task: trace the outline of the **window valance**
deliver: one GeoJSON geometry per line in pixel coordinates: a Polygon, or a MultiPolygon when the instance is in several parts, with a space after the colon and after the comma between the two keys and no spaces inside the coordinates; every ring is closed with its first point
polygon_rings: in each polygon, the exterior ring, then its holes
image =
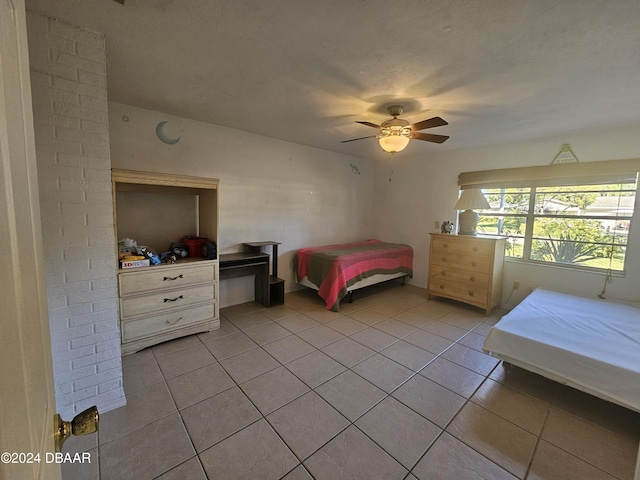
{"type": "Polygon", "coordinates": [[[637,174],[640,170],[640,159],[619,160],[573,163],[565,163],[539,166],[523,167],[466,172],[461,173],[458,178],[458,184],[461,190],[473,188],[489,188],[537,186],[580,185],[588,185],[635,182],[637,174]]]}

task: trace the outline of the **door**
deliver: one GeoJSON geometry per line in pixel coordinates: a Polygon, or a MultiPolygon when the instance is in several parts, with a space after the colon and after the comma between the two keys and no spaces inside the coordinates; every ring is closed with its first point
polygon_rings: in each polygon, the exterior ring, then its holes
{"type": "Polygon", "coordinates": [[[49,327],[48,323],[35,152],[24,0],[0,0],[0,252],[2,260],[0,264],[0,426],[0,451],[3,455],[0,464],[0,479],[61,479],[60,466],[47,460],[46,453],[54,452],[53,425],[55,406],[49,327]]]}

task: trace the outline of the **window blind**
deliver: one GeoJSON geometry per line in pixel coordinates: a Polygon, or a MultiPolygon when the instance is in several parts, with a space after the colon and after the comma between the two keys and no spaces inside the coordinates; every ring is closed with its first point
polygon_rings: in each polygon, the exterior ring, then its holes
{"type": "Polygon", "coordinates": [[[640,159],[627,159],[623,160],[598,161],[594,162],[556,164],[542,166],[522,167],[459,173],[458,182],[461,190],[475,188],[507,188],[539,186],[582,185],[591,185],[635,182],[640,168],[640,159]]]}

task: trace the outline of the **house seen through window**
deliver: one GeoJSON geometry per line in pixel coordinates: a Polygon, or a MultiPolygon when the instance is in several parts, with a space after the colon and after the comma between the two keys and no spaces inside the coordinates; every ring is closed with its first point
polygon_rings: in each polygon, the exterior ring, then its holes
{"type": "Polygon", "coordinates": [[[491,208],[479,212],[478,233],[508,236],[506,256],[525,261],[567,265],[580,268],[624,271],[630,225],[633,219],[637,183],[637,179],[617,182],[600,178],[596,184],[574,185],[537,185],[497,188],[482,188],[491,208]]]}

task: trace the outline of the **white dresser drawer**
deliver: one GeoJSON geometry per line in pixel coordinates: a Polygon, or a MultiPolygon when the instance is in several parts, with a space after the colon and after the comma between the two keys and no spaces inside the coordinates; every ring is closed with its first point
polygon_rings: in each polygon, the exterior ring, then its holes
{"type": "Polygon", "coordinates": [[[126,296],[139,293],[148,292],[161,289],[176,288],[183,286],[216,281],[215,274],[215,263],[207,262],[206,264],[176,265],[165,267],[150,267],[140,271],[120,272],[119,279],[121,296],[126,296]]]}
{"type": "Polygon", "coordinates": [[[130,296],[121,298],[121,316],[124,318],[156,312],[162,312],[177,308],[189,307],[188,306],[207,302],[212,303],[216,297],[215,293],[215,284],[210,284],[193,287],[188,287],[180,289],[165,290],[160,292],[137,296],[130,296]]]}
{"type": "Polygon", "coordinates": [[[123,320],[121,324],[121,330],[122,342],[125,343],[175,330],[195,324],[211,320],[216,318],[216,304],[208,304],[187,309],[179,310],[167,313],[163,313],[151,316],[139,317],[133,319],[123,320]]]}

